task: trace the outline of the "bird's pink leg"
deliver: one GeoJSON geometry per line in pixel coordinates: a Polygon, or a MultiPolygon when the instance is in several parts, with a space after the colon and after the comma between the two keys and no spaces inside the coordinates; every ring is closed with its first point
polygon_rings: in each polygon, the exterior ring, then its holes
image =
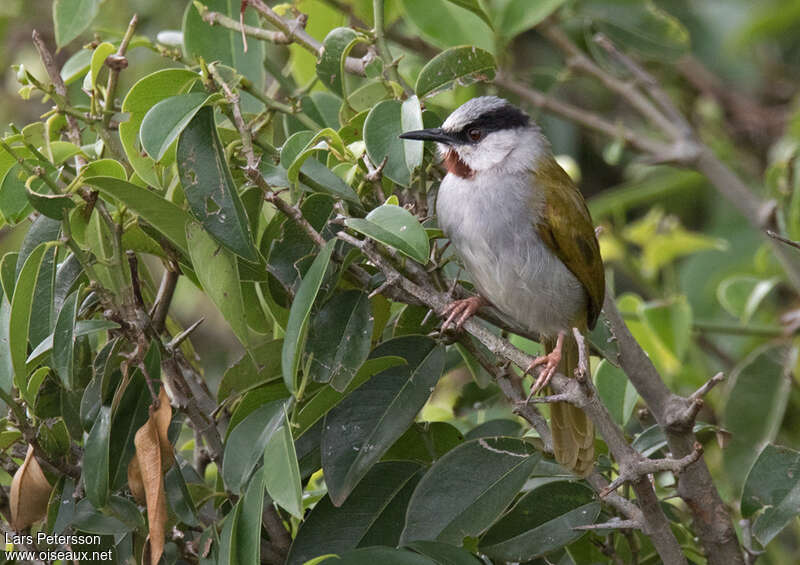
{"type": "Polygon", "coordinates": [[[526,370],[523,377],[532,371],[536,366],[544,364],[546,366],[540,371],[536,380],[533,384],[528,398],[532,397],[548,384],[553,375],[557,370],[561,360],[563,345],[565,337],[565,332],[561,331],[558,335],[555,348],[548,354],[537,357],[526,370]]]}
{"type": "Polygon", "coordinates": [[[465,322],[477,312],[480,308],[488,303],[482,296],[474,296],[469,298],[454,301],[446,306],[442,313],[442,317],[447,316],[442,325],[442,331],[446,331],[451,324],[454,330],[460,330],[465,322]]]}

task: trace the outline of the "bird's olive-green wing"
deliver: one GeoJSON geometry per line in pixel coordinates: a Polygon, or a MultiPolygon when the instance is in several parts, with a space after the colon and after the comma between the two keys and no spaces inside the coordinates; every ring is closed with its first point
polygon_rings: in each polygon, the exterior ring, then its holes
{"type": "Polygon", "coordinates": [[[545,193],[545,212],[537,227],[540,236],[544,242],[578,279],[584,287],[589,298],[587,324],[590,329],[594,327],[603,304],[605,288],[604,271],[598,244],[590,214],[582,195],[567,174],[552,157],[544,160],[533,174],[537,187],[545,193]]]}

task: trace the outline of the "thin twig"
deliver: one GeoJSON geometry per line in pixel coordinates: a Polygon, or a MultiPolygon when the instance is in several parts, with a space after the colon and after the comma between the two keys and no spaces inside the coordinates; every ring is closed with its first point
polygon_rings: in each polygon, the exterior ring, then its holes
{"type": "Polygon", "coordinates": [[[104,106],[103,127],[108,128],[114,112],[114,101],[119,75],[122,69],[126,68],[128,64],[126,56],[127,49],[135,31],[138,21],[138,17],[135,13],[129,22],[128,26],[116,53],[107,57],[105,63],[109,68],[109,74],[107,84],[105,102],[104,106]]]}

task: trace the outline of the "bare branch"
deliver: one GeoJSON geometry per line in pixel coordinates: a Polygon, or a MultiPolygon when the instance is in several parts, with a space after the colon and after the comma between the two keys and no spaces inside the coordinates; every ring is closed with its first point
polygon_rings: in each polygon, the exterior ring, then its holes
{"type": "Polygon", "coordinates": [[[622,520],[618,518],[613,518],[607,522],[572,527],[573,530],[586,531],[614,529],[642,529],[642,525],[640,522],[633,520],[622,520]]]}

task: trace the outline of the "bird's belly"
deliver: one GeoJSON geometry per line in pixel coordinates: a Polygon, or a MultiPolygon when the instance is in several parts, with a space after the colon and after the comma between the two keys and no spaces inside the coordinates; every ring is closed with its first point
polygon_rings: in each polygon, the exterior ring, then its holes
{"type": "MultiPolygon", "coordinates": [[[[437,209],[440,226],[450,239],[480,293],[492,303],[501,313],[528,330],[546,336],[553,336],[581,323],[580,315],[586,311],[587,298],[585,290],[577,279],[541,240],[533,227],[534,219],[524,206],[510,206],[504,209],[492,209],[485,196],[478,202],[471,196],[457,191],[440,191],[437,209]]],[[[497,203],[501,208],[508,203],[497,203]]]]}

